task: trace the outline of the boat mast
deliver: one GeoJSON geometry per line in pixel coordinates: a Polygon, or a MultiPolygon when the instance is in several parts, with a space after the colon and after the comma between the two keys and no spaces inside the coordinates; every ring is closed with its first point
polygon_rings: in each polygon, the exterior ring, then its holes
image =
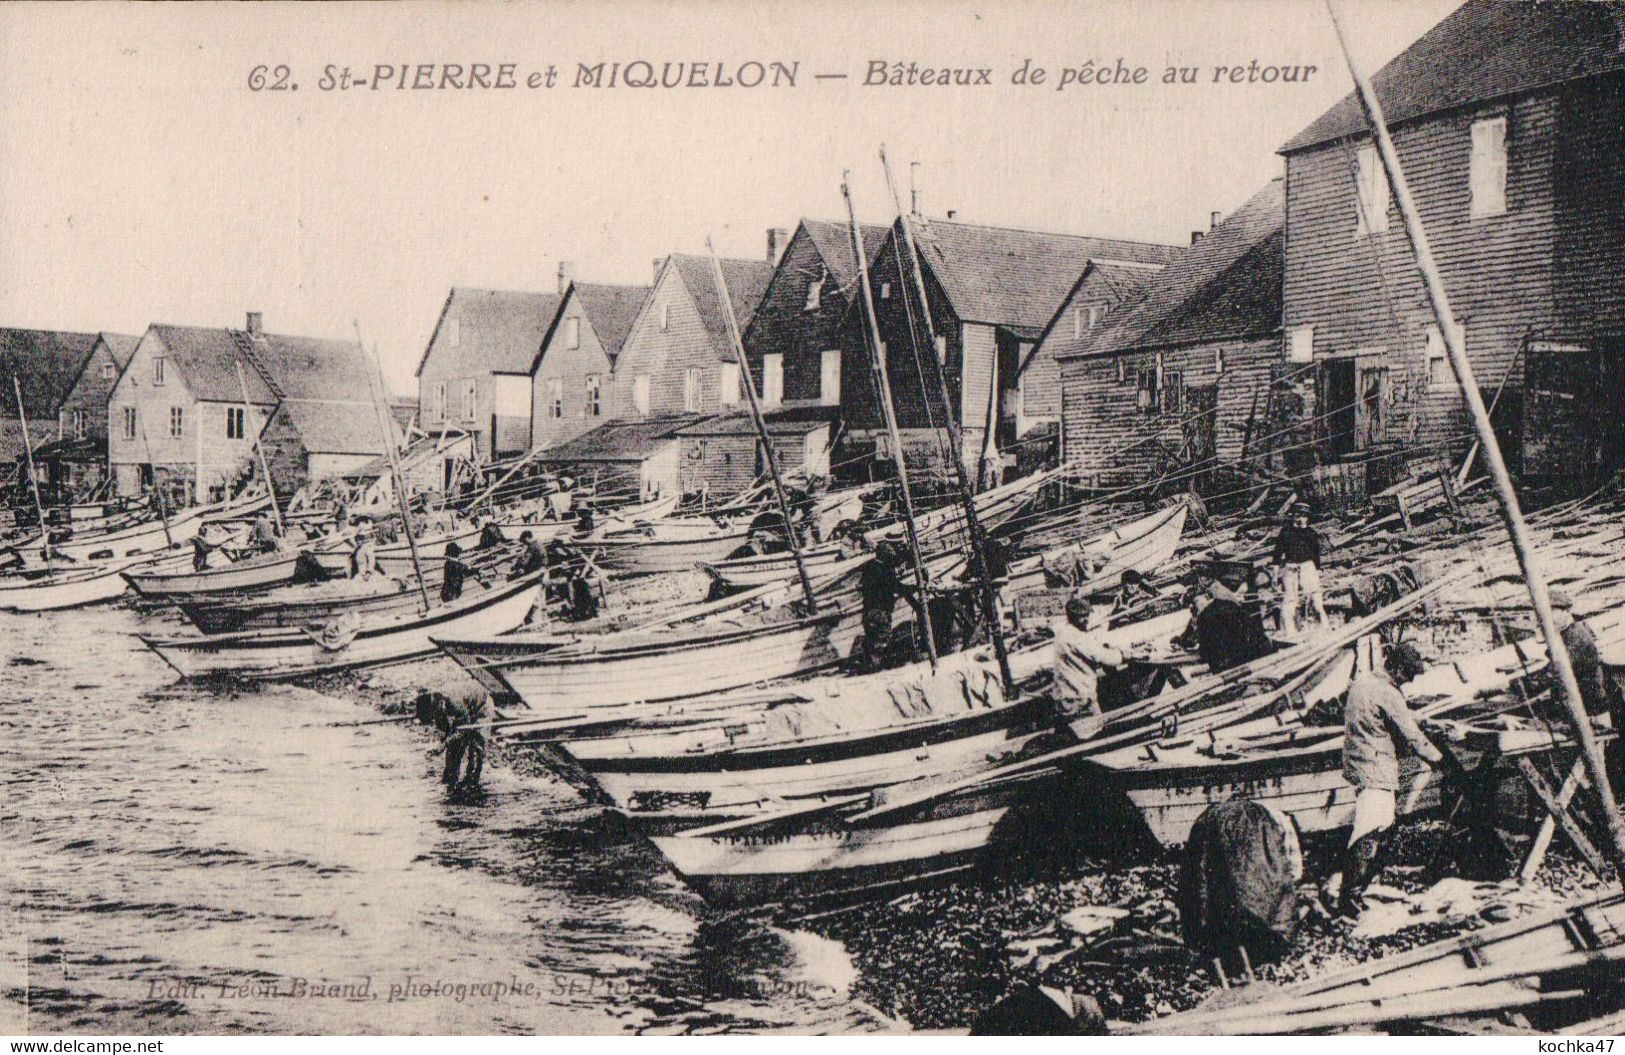
{"type": "Polygon", "coordinates": [[[49,534],[44,515],[40,492],[38,485],[37,471],[33,457],[26,413],[20,391],[20,382],[14,372],[13,384],[24,442],[31,489],[41,534],[41,544],[48,572],[52,567],[50,552],[49,534]]]}
{"type": "MultiPolygon", "coordinates": [[[[388,413],[382,397],[383,384],[380,365],[374,359],[371,365],[375,368],[368,371],[368,383],[383,444],[391,470],[392,482],[415,573],[416,581],[425,612],[429,610],[431,606],[404,487],[388,413]]],[[[358,349],[364,357],[366,353],[357,320],[354,324],[357,335],[358,349]]]]}
{"type": "MultiPolygon", "coordinates": [[[[1007,694],[1014,687],[1007,649],[985,552],[987,537],[981,525],[963,462],[962,431],[955,414],[942,360],[936,356],[936,336],[912,225],[908,214],[902,209],[901,200],[885,149],[882,144],[880,155],[890,190],[899,215],[929,349],[926,357],[932,361],[943,405],[952,463],[966,520],[973,574],[977,577],[984,614],[1007,694]]],[[[904,307],[908,310],[905,294],[904,307]]]]}
{"type": "Polygon", "coordinates": [[[927,648],[934,669],[938,655],[925,597],[929,582],[919,543],[905,461],[890,389],[885,352],[872,299],[866,254],[849,186],[849,173],[843,173],[841,188],[849,213],[852,248],[859,276],[860,295],[867,327],[863,336],[873,357],[879,391],[879,400],[890,439],[894,463],[897,471],[906,530],[915,567],[920,598],[920,621],[924,624],[927,648]]]}
{"type": "Polygon", "coordinates": [[[1597,796],[1612,845],[1612,862],[1617,873],[1625,877],[1625,829],[1607,777],[1606,767],[1585,708],[1569,654],[1554,621],[1547,584],[1534,559],[1534,545],[1451,310],[1442,277],[1372,85],[1357,62],[1340,17],[1336,0],[1325,2],[1368,121],[1448,355],[1465,400],[1543,636],[1579,741],[1591,786],[1597,796]]]}
{"type": "Polygon", "coordinates": [[[140,415],[138,405],[134,409],[147,463],[152,468],[154,493],[158,502],[158,509],[166,540],[166,547],[173,547],[174,543],[167,519],[166,503],[157,475],[157,467],[150,450],[150,443],[145,428],[144,416],[140,415]]]}
{"type": "Polygon", "coordinates": [[[730,341],[741,375],[741,380],[773,484],[788,541],[795,560],[799,578],[811,611],[816,614],[818,605],[791,517],[791,512],[769,433],[762,415],[721,264],[711,241],[707,237],[706,246],[710,257],[717,294],[723,306],[730,341]]]}
{"type": "MultiPolygon", "coordinates": [[[[256,431],[253,445],[258,457],[267,488],[272,512],[279,532],[285,533],[286,529],[279,509],[269,468],[260,439],[260,434],[256,431]]],[[[241,359],[234,361],[244,406],[245,429],[250,401],[241,359]]],[[[231,499],[227,496],[228,506],[231,499]]]]}

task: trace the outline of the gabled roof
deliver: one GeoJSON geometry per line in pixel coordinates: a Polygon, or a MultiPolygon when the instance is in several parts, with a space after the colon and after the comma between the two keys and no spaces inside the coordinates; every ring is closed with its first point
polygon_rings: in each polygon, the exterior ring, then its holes
{"type": "MultiPolygon", "coordinates": [[[[196,399],[218,402],[243,402],[243,386],[239,381],[237,365],[241,358],[239,332],[225,328],[181,326],[154,323],[149,329],[165,345],[172,368],[181,376],[196,399]]],[[[244,362],[243,378],[250,402],[267,405],[276,404],[277,398],[250,364],[244,362]]]]}
{"type": "Polygon", "coordinates": [[[384,449],[372,386],[376,383],[370,361],[356,343],[270,334],[250,339],[249,346],[282,395],[281,408],[295,426],[307,451],[318,453],[383,453],[384,449]]]}
{"type": "MultiPolygon", "coordinates": [[[[936,277],[960,321],[1007,326],[1031,335],[1042,332],[1091,260],[1127,265],[1163,266],[1178,253],[1178,246],[967,224],[954,221],[932,220],[913,224],[923,262],[936,277]]],[[[894,225],[890,237],[900,236],[900,225],[894,225]]]]}
{"type": "Polygon", "coordinates": [[[103,331],[98,335],[106,345],[119,371],[123,370],[133,356],[136,347],[140,340],[140,336],[114,333],[103,331]]]}
{"type": "Polygon", "coordinates": [[[1060,352],[1057,357],[1073,357],[1079,354],[1109,354],[1142,347],[1214,340],[1273,331],[1280,326],[1282,266],[1282,231],[1285,215],[1284,180],[1278,178],[1269,184],[1156,275],[1142,300],[1122,315],[1097,339],[1070,354],[1060,352]]]}
{"type": "Polygon", "coordinates": [[[459,355],[495,373],[527,374],[563,299],[559,293],[497,290],[453,287],[417,368],[419,377],[447,318],[459,319],[459,355]]]}
{"type": "MultiPolygon", "coordinates": [[[[817,249],[830,275],[843,291],[854,288],[858,275],[851,247],[851,227],[850,223],[803,219],[800,226],[817,249]]],[[[888,232],[887,226],[860,223],[859,228],[868,264],[871,268],[877,259],[888,232]]]]}
{"type": "MultiPolygon", "coordinates": [[[[675,268],[686,288],[719,359],[730,362],[735,359],[727,327],[726,310],[717,292],[711,257],[673,253],[668,259],[668,266],[675,268]]],[[[764,260],[722,259],[720,263],[739,331],[743,334],[763,296],[775,270],[774,266],[764,260]]]]}
{"type": "Polygon", "coordinates": [[[1160,272],[1148,267],[1091,261],[1046,327],[1043,338],[1047,354],[1059,358],[1076,356],[1092,349],[1116,318],[1120,318],[1142,300],[1160,272]],[[1077,292],[1092,277],[1104,283],[1117,299],[1111,314],[1094,328],[1075,336],[1069,319],[1065,317],[1066,309],[1077,292]]]}
{"type": "Polygon", "coordinates": [[[313,453],[382,455],[385,451],[375,409],[372,404],[354,400],[290,399],[280,403],[277,413],[285,415],[295,428],[306,451],[313,453]]]}
{"type": "MultiPolygon", "coordinates": [[[[1469,0],[1378,71],[1371,80],[1388,123],[1395,124],[1447,110],[1508,97],[1604,73],[1625,70],[1625,8],[1616,3],[1558,2],[1531,3],[1520,0],[1469,0]]],[[[1283,146],[1279,152],[1289,154],[1354,134],[1364,134],[1368,127],[1356,95],[1351,93],[1283,146]]]]}
{"type": "Polygon", "coordinates": [[[678,414],[635,419],[612,420],[539,454],[538,459],[545,463],[578,462],[619,462],[639,460],[673,439],[680,428],[700,419],[696,414],[678,414]]]}
{"type": "Polygon", "coordinates": [[[23,404],[29,418],[55,417],[62,402],[74,385],[94,347],[97,334],[25,329],[0,329],[0,397],[0,416],[17,417],[16,394],[12,387],[12,377],[16,378],[21,390],[23,404]]]}
{"type": "Polygon", "coordinates": [[[574,295],[580,300],[584,312],[612,365],[618,355],[644,302],[652,287],[584,283],[572,282],[568,295],[574,295]]]}

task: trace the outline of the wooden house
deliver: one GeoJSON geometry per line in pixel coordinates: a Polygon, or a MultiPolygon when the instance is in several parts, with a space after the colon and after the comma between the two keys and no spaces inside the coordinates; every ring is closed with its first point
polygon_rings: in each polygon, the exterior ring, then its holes
{"type": "Polygon", "coordinates": [[[112,389],[132,354],[139,337],[103,332],[96,335],[95,343],[59,408],[55,440],[37,446],[35,454],[42,476],[54,494],[64,497],[83,497],[97,492],[107,477],[107,405],[112,389]]]}
{"type": "MultiPolygon", "coordinates": [[[[784,402],[815,402],[837,407],[841,405],[841,366],[847,313],[858,287],[858,271],[852,255],[849,224],[803,219],[786,243],[760,302],[742,334],[754,381],[764,404],[772,407],[784,402]]],[[[887,234],[885,226],[861,225],[868,261],[872,267],[887,234]]]]}
{"type": "Polygon", "coordinates": [[[244,330],[154,324],[143,334],[109,398],[108,459],[118,494],[135,495],[156,484],[171,492],[176,502],[215,499],[260,470],[253,462],[253,442],[263,432],[279,495],[383,453],[382,431],[371,393],[371,366],[356,343],[265,333],[258,313],[250,313],[244,330]],[[267,429],[275,414],[276,428],[267,429]]]}
{"type": "Polygon", "coordinates": [[[537,454],[538,463],[555,472],[574,476],[580,485],[602,495],[634,500],[681,493],[682,459],[678,429],[697,420],[696,415],[680,414],[629,418],[603,422],[585,432],[551,446],[537,454]]]}
{"type": "Polygon", "coordinates": [[[618,414],[613,381],[616,362],[651,287],[645,286],[608,285],[570,281],[555,315],[533,356],[531,367],[531,447],[548,448],[592,430],[618,414]]]}
{"type": "MultiPolygon", "coordinates": [[[[710,256],[674,254],[659,262],[651,291],[641,305],[615,363],[613,403],[621,417],[630,417],[684,413],[714,413],[740,405],[743,399],[738,360],[728,328],[726,309],[716,285],[710,256]]],[[[736,323],[744,332],[774,271],[774,260],[723,259],[720,263],[736,323]]],[[[770,237],[769,255],[778,250],[770,237]]]]}
{"type": "Polygon", "coordinates": [[[417,423],[422,430],[435,435],[465,433],[472,437],[476,456],[486,461],[527,449],[531,436],[531,366],[563,298],[563,281],[558,293],[452,288],[416,371],[418,382],[417,423]]]}
{"type": "MultiPolygon", "coordinates": [[[[1625,368],[1625,165],[1625,9],[1616,4],[1521,3],[1469,0],[1377,73],[1373,82],[1434,249],[1468,353],[1510,463],[1537,477],[1611,468],[1625,456],[1625,368]]],[[[1350,95],[1286,143],[1285,344],[1290,362],[1314,369],[1314,416],[1324,457],[1338,460],[1382,444],[1402,448],[1436,467],[1456,464],[1471,438],[1463,401],[1358,101],[1350,95]]]]}
{"type": "Polygon", "coordinates": [[[97,346],[98,334],[9,328],[0,329],[0,427],[0,482],[27,479],[19,470],[25,455],[23,420],[27,421],[28,437],[35,449],[59,439],[59,411],[97,346]],[[23,411],[19,416],[17,396],[20,387],[23,411]]]}
{"type": "MultiPolygon", "coordinates": [[[[760,435],[747,409],[708,416],[678,429],[680,486],[684,494],[704,494],[715,500],[738,494],[768,476],[769,469],[761,451],[760,435]]],[[[771,439],[778,470],[787,475],[829,477],[836,408],[814,403],[783,404],[763,413],[764,424],[771,439]]]]}
{"type": "Polygon", "coordinates": [[[1089,290],[1122,281],[1108,271],[1096,281],[1094,264],[1053,320],[1040,344],[1059,362],[1063,455],[1088,485],[1112,489],[1180,475],[1182,486],[1191,480],[1186,471],[1244,458],[1252,440],[1260,436],[1276,365],[1283,359],[1280,336],[1284,188],[1276,179],[1208,232],[1193,236],[1193,243],[1113,309],[1099,306],[1104,295],[1089,290]]]}
{"type": "MultiPolygon", "coordinates": [[[[966,464],[974,471],[989,453],[1001,455],[1033,442],[1038,429],[1054,426],[1058,413],[1051,357],[1040,353],[1040,339],[1092,263],[1117,271],[1155,271],[1171,261],[1178,248],[1159,244],[916,218],[913,223],[936,342],[926,347],[912,267],[899,268],[909,257],[900,221],[889,230],[871,272],[875,308],[900,430],[908,456],[924,462],[936,461],[946,412],[962,425],[966,464]],[[952,404],[944,409],[932,357],[945,373],[952,404]]],[[[855,437],[876,436],[884,424],[872,379],[873,375],[860,304],[847,312],[841,382],[844,423],[855,437]]]]}

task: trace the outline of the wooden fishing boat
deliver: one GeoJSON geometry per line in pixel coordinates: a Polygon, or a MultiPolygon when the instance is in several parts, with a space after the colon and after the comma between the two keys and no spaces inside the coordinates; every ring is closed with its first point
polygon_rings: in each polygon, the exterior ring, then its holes
{"type": "Polygon", "coordinates": [[[1012,595],[1043,587],[1045,583],[1045,563],[1063,556],[1074,560],[1088,572],[1075,587],[1087,593],[1116,587],[1127,570],[1149,575],[1173,557],[1180,544],[1188,514],[1188,506],[1181,501],[1148,515],[1106,530],[1081,542],[1055,548],[1043,554],[1017,562],[1011,566],[1009,591],[1012,595]]]}
{"type": "Polygon", "coordinates": [[[518,628],[539,598],[541,572],[486,591],[475,590],[457,602],[407,617],[349,626],[259,631],[210,637],[158,638],[142,635],[141,640],[184,678],[227,677],[245,680],[267,680],[403,661],[435,653],[433,636],[444,633],[486,635],[500,634],[518,628]]]}
{"type": "MultiPolygon", "coordinates": [[[[167,522],[157,518],[109,532],[89,535],[77,535],[52,546],[52,561],[90,563],[110,561],[157,551],[191,541],[206,525],[253,513],[268,507],[269,497],[262,497],[228,506],[224,503],[192,508],[169,516],[167,522]]],[[[37,537],[30,542],[13,547],[25,566],[34,569],[45,568],[46,562],[37,537]]]]}
{"type": "MultiPolygon", "coordinates": [[[[976,494],[973,500],[979,522],[984,530],[990,532],[1015,517],[1033,498],[1040,487],[1059,478],[1060,470],[1044,470],[976,494]]],[[[937,549],[962,542],[965,531],[965,518],[962,506],[957,501],[919,514],[914,517],[922,546],[937,549]]],[[[867,532],[867,536],[873,543],[883,539],[899,540],[905,537],[906,525],[899,521],[867,532]]]]}
{"type": "Polygon", "coordinates": [[[1260,983],[1227,991],[1210,1005],[1136,1024],[1117,1024],[1114,1035],[1276,1035],[1377,1027],[1386,1024],[1541,1007],[1542,1033],[1567,1032],[1570,1024],[1579,1026],[1596,1008],[1581,997],[1605,991],[1625,960],[1625,895],[1617,890],[1373,960],[1296,985],[1273,986],[1260,983]]]}
{"type": "MultiPolygon", "coordinates": [[[[1343,726],[1304,724],[1301,710],[1287,719],[1277,716],[1240,724],[1200,737],[1183,736],[1096,756],[1088,761],[1138,809],[1150,834],[1163,846],[1182,846],[1198,818],[1212,804],[1241,797],[1264,803],[1293,818],[1302,834],[1338,830],[1352,823],[1355,789],[1344,780],[1342,770],[1343,726]]],[[[1467,659],[1432,667],[1403,688],[1421,716],[1437,719],[1472,713],[1477,700],[1504,690],[1545,667],[1545,649],[1542,643],[1531,641],[1508,645],[1467,659]]],[[[1557,745],[1549,729],[1502,718],[1498,728],[1462,734],[1454,747],[1469,760],[1490,750],[1509,755],[1547,750],[1557,745]]],[[[1439,788],[1430,768],[1411,755],[1402,759],[1399,814],[1428,811],[1439,804],[1439,788]]]]}
{"type": "Polygon", "coordinates": [[[745,542],[749,534],[749,527],[720,527],[713,524],[707,528],[666,521],[643,530],[633,530],[580,540],[575,543],[590,555],[599,568],[623,575],[638,575],[693,571],[696,565],[721,561],[745,542]]]}
{"type": "MultiPolygon", "coordinates": [[[[417,539],[417,556],[426,573],[443,563],[446,546],[454,542],[466,551],[477,545],[484,534],[482,525],[472,525],[417,539]]],[[[313,557],[324,572],[334,576],[348,575],[354,544],[353,539],[337,538],[326,546],[319,543],[313,551],[313,557]]],[[[375,554],[378,568],[385,575],[410,575],[416,572],[411,545],[403,541],[376,547],[375,554]]]]}
{"type": "Polygon", "coordinates": [[[848,657],[861,628],[860,612],[854,607],[826,609],[815,615],[749,626],[731,626],[708,630],[689,628],[613,634],[561,647],[557,640],[473,640],[437,635],[437,645],[485,685],[495,685],[502,696],[519,698],[540,719],[594,709],[696,696],[805,673],[831,666],[848,657]]]}
{"type": "Polygon", "coordinates": [[[130,587],[142,597],[167,599],[179,603],[186,599],[202,595],[239,592],[266,588],[292,581],[302,550],[295,550],[256,555],[224,565],[199,571],[133,570],[123,573],[130,587]]]}
{"type": "MultiPolygon", "coordinates": [[[[714,562],[701,562],[699,566],[711,578],[732,588],[741,589],[770,583],[794,580],[798,574],[796,556],[787,552],[757,556],[726,559],[714,562]]],[[[810,575],[826,570],[844,558],[839,546],[821,546],[802,551],[802,559],[810,575]]]]}
{"type": "Polygon", "coordinates": [[[125,593],[128,585],[123,577],[126,570],[145,564],[151,557],[132,557],[102,565],[76,565],[53,572],[43,572],[0,579],[0,610],[15,612],[37,612],[78,607],[114,599],[125,593]]]}

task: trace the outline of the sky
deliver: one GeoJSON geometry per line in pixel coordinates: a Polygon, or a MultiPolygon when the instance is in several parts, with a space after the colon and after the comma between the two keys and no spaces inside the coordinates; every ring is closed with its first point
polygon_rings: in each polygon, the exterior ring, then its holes
{"type": "MultiPolygon", "coordinates": [[[[388,4],[149,5],[118,3],[0,5],[0,326],[138,333],[151,322],[236,327],[255,309],[272,332],[343,338],[360,331],[398,393],[415,393],[413,375],[450,286],[552,290],[561,260],[582,280],[648,284],[653,260],[671,252],[703,252],[708,237],[723,256],[763,255],[768,227],[793,228],[800,216],[844,220],[843,171],[861,219],[885,223],[893,213],[877,150],[886,145],[906,197],[910,162],[917,162],[923,211],[965,221],[1184,244],[1215,210],[1227,214],[1283,169],[1275,149],[1350,90],[1350,81],[1323,0],[887,0],[557,0],[545,3],[407,2],[388,4]],[[751,62],[797,64],[794,87],[573,87],[579,66],[639,62],[700,64],[705,80],[748,78],[751,62]],[[439,84],[448,67],[512,66],[516,89],[401,89],[370,84],[380,63],[439,84]],[[874,64],[991,71],[986,85],[865,85],[874,64]],[[1066,70],[1118,66],[1146,68],[1144,84],[1060,83],[1066,70]],[[1298,67],[1295,83],[1231,82],[1228,70],[1298,67]],[[1197,84],[1161,84],[1167,67],[1196,68],[1197,84]],[[346,67],[368,87],[323,91],[346,67]],[[1011,83],[1023,64],[1046,71],[1043,85],[1011,83]],[[267,80],[297,90],[252,90],[250,74],[263,65],[267,80]],[[556,67],[555,87],[526,83],[556,67]]],[[[1373,71],[1454,9],[1459,0],[1343,0],[1342,10],[1360,61],[1373,71]]]]}

